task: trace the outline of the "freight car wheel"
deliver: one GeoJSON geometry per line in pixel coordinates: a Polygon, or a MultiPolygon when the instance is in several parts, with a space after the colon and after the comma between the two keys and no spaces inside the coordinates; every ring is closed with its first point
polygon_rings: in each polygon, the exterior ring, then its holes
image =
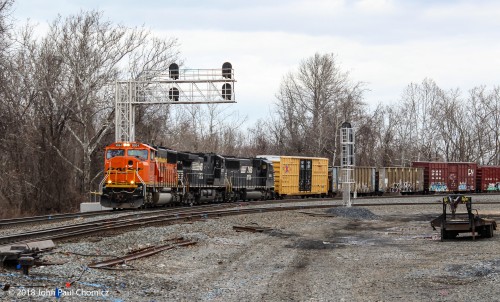
{"type": "Polygon", "coordinates": [[[441,241],[443,241],[445,239],[454,239],[458,236],[458,232],[454,231],[446,231],[446,230],[442,228],[441,231],[441,241]]]}
{"type": "Polygon", "coordinates": [[[489,238],[493,237],[493,225],[488,225],[490,226],[484,226],[483,230],[481,232],[481,236],[485,238],[489,238]]]}

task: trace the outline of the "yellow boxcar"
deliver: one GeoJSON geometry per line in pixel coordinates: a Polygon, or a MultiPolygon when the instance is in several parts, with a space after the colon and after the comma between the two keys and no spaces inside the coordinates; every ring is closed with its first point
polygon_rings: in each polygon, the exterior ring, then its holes
{"type": "Polygon", "coordinates": [[[328,159],[326,158],[303,157],[289,156],[280,156],[280,160],[273,162],[274,166],[275,180],[275,189],[276,193],[282,196],[287,195],[303,196],[306,195],[326,195],[328,192],[328,159]]]}

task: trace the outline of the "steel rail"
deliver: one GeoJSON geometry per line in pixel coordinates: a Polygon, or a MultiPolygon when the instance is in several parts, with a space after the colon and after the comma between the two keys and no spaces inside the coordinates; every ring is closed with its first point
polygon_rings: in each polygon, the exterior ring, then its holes
{"type": "Polygon", "coordinates": [[[67,213],[44,215],[38,216],[22,217],[6,219],[0,219],[0,227],[10,226],[22,224],[41,222],[51,222],[84,217],[89,217],[105,215],[113,214],[113,211],[109,210],[110,211],[96,211],[80,213],[67,213]]]}
{"type": "MultiPolygon", "coordinates": [[[[131,212],[133,213],[125,216],[131,216],[140,215],[156,211],[156,212],[169,211],[177,211],[187,207],[183,205],[181,206],[166,209],[162,208],[150,208],[141,210],[137,209],[110,210],[73,213],[66,213],[37,216],[23,217],[7,219],[0,219],[0,228],[9,227],[22,224],[39,223],[48,223],[55,222],[72,219],[118,214],[122,214],[126,212],[131,212]]],[[[211,207],[216,206],[215,204],[196,205],[195,207],[211,207]]],[[[224,206],[226,204],[219,204],[224,206]]]]}
{"type": "MultiPolygon", "coordinates": [[[[339,207],[342,205],[325,204],[315,205],[281,205],[266,207],[239,207],[224,209],[220,209],[220,204],[214,209],[206,208],[205,210],[197,208],[187,209],[183,211],[170,212],[166,213],[150,212],[146,215],[142,216],[136,214],[128,215],[137,217],[119,217],[111,219],[100,220],[63,227],[53,228],[11,235],[0,237],[0,244],[25,243],[35,240],[60,240],[84,235],[88,235],[96,233],[103,233],[115,230],[122,230],[160,224],[166,224],[181,223],[187,221],[201,220],[216,217],[247,214],[271,212],[316,209],[339,207]]],[[[438,203],[424,203],[399,203],[396,205],[408,206],[435,205],[438,203]]],[[[372,204],[354,204],[353,207],[380,206],[384,206],[388,204],[372,204]]]]}
{"type": "Polygon", "coordinates": [[[121,257],[102,261],[100,262],[92,263],[87,267],[92,268],[104,268],[124,263],[141,258],[151,256],[160,252],[178,247],[184,246],[188,246],[196,244],[196,241],[182,240],[177,240],[173,242],[158,246],[153,246],[145,248],[135,252],[133,252],[121,257]]]}
{"type": "MultiPolygon", "coordinates": [[[[126,217],[140,215],[144,215],[144,213],[170,211],[176,211],[186,207],[183,205],[167,209],[155,208],[139,211],[136,209],[129,209],[117,211],[110,210],[108,211],[97,211],[81,213],[69,213],[45,215],[41,216],[24,217],[8,219],[0,219],[0,228],[10,227],[21,224],[38,223],[48,223],[65,220],[108,215],[119,214],[124,212],[122,211],[136,211],[132,214],[126,215],[121,217],[126,217]]],[[[233,203],[223,203],[219,204],[227,207],[243,205],[258,205],[269,204],[301,202],[331,201],[342,200],[338,198],[306,198],[304,199],[285,199],[254,201],[244,201],[233,203]]],[[[442,195],[422,195],[386,196],[382,197],[378,196],[365,196],[354,199],[354,202],[359,201],[366,201],[383,198],[388,200],[398,198],[432,197],[433,196],[439,197],[446,196],[446,194],[442,195]]],[[[382,206],[425,204],[430,204],[439,203],[442,201],[438,200],[436,202],[406,203],[408,202],[390,203],[363,203],[362,206],[382,206]]],[[[213,207],[215,204],[205,204],[201,205],[197,205],[190,208],[209,207],[213,207]]],[[[500,204],[500,202],[488,202],[476,201],[475,204],[500,204]]],[[[479,195],[483,196],[496,194],[478,194],[480,193],[471,195],[479,195]]]]}
{"type": "Polygon", "coordinates": [[[204,210],[215,210],[226,207],[231,204],[217,204],[208,206],[192,208],[176,209],[167,209],[160,211],[154,211],[138,212],[122,216],[74,224],[67,226],[47,228],[40,230],[31,231],[20,233],[12,234],[0,237],[0,244],[14,243],[16,242],[23,243],[28,241],[32,238],[36,238],[40,240],[50,240],[54,239],[65,238],[64,234],[74,234],[85,233],[85,228],[90,233],[95,230],[106,229],[111,226],[115,226],[115,227],[132,225],[136,222],[141,221],[147,221],[151,216],[156,217],[168,217],[179,218],[194,212],[200,213],[199,212],[204,210]]]}

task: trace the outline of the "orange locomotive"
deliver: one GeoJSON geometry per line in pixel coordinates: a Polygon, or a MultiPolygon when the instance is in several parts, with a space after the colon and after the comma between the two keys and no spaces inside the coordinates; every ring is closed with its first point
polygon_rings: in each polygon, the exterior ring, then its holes
{"type": "Polygon", "coordinates": [[[116,142],[105,148],[104,178],[101,183],[101,204],[106,207],[115,208],[137,208],[143,206],[167,203],[171,201],[171,194],[166,192],[167,188],[175,187],[178,185],[177,166],[176,161],[171,162],[154,148],[145,144],[134,142],[116,142]]]}

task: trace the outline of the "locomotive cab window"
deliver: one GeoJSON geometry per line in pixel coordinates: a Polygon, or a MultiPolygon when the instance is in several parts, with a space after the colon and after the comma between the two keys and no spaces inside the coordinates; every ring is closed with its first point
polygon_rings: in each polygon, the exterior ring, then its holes
{"type": "Polygon", "coordinates": [[[140,149],[142,150],[136,149],[129,149],[128,152],[128,156],[136,157],[137,158],[141,160],[146,160],[148,157],[148,150],[146,150],[140,149]]]}
{"type": "Polygon", "coordinates": [[[106,158],[109,159],[110,159],[116,156],[124,156],[125,153],[123,149],[109,149],[108,151],[107,149],[106,158]]]}

